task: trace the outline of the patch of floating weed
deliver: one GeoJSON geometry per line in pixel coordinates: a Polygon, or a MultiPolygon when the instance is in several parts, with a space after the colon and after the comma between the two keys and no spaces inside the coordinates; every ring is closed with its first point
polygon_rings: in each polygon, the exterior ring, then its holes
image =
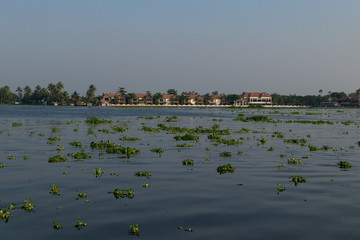
{"type": "Polygon", "coordinates": [[[113,192],[111,192],[114,196],[116,199],[123,198],[127,198],[132,199],[135,195],[135,191],[132,189],[120,189],[116,188],[113,192]]]}
{"type": "Polygon", "coordinates": [[[48,140],[51,141],[60,141],[63,139],[60,137],[49,137],[48,140]]]}
{"type": "Polygon", "coordinates": [[[139,171],[137,171],[133,174],[136,176],[141,177],[145,177],[149,178],[151,176],[151,172],[139,171]]]}
{"type": "Polygon", "coordinates": [[[235,168],[233,165],[229,164],[225,165],[222,165],[218,167],[217,166],[217,171],[219,174],[232,173],[234,172],[235,168]]]}
{"type": "Polygon", "coordinates": [[[101,177],[104,173],[104,172],[101,168],[97,168],[92,172],[94,172],[94,176],[97,178],[101,178],[101,177]]]}
{"type": "Polygon", "coordinates": [[[142,188],[143,186],[143,188],[147,188],[151,186],[148,184],[143,184],[142,188]]]}
{"type": "Polygon", "coordinates": [[[210,151],[212,149],[209,147],[205,147],[205,151],[210,151]]]}
{"type": "Polygon", "coordinates": [[[27,199],[23,201],[23,203],[20,207],[20,208],[25,210],[26,211],[30,212],[34,211],[34,209],[36,206],[29,201],[33,200],[31,198],[27,198],[27,199]]]}
{"type": "Polygon", "coordinates": [[[282,192],[286,190],[286,188],[285,187],[280,185],[281,184],[277,184],[277,193],[279,196],[280,192],[282,192]]]}
{"type": "Polygon", "coordinates": [[[127,147],[123,147],[119,145],[117,147],[113,147],[107,148],[106,152],[110,154],[126,154],[128,156],[137,154],[141,150],[134,148],[127,147]]]}
{"type": "Polygon", "coordinates": [[[80,148],[82,147],[82,144],[78,141],[75,141],[68,143],[72,146],[80,148]]]}
{"type": "Polygon", "coordinates": [[[8,209],[0,209],[0,221],[4,221],[6,223],[8,222],[10,217],[13,216],[9,211],[8,209]]]}
{"type": "Polygon", "coordinates": [[[189,147],[194,147],[194,145],[192,144],[186,143],[182,143],[184,144],[177,144],[176,147],[188,148],[189,147]]]}
{"type": "Polygon", "coordinates": [[[90,135],[94,134],[94,131],[93,130],[89,128],[87,134],[90,135]]]}
{"type": "Polygon", "coordinates": [[[119,126],[113,126],[112,129],[113,130],[116,132],[123,132],[127,131],[127,128],[123,128],[119,126]]]}
{"type": "Polygon", "coordinates": [[[194,162],[195,161],[191,159],[187,159],[182,161],[182,165],[187,166],[193,166],[194,162]]]}
{"type": "Polygon", "coordinates": [[[112,148],[116,147],[117,145],[113,143],[110,140],[106,141],[102,141],[102,140],[98,142],[92,142],[90,143],[90,147],[94,149],[94,148],[97,149],[112,148]]]}
{"type": "Polygon", "coordinates": [[[315,121],[307,120],[288,120],[284,122],[287,123],[295,123],[310,124],[326,124],[333,125],[334,123],[330,121],[325,121],[319,120],[315,121]]]}
{"type": "Polygon", "coordinates": [[[13,122],[12,125],[12,127],[18,127],[24,125],[20,122],[13,122]]]}
{"type": "Polygon", "coordinates": [[[63,155],[56,155],[58,156],[50,157],[48,161],[50,163],[54,163],[65,162],[69,159],[63,155]]]}
{"type": "Polygon", "coordinates": [[[292,158],[288,158],[287,161],[288,164],[301,164],[302,162],[302,160],[300,159],[292,158]]]}
{"type": "Polygon", "coordinates": [[[82,222],[80,219],[80,217],[78,217],[78,221],[74,224],[74,226],[78,231],[87,226],[87,223],[82,222]]]}
{"type": "Polygon", "coordinates": [[[199,136],[197,136],[189,134],[184,134],[186,135],[180,136],[181,135],[174,136],[174,139],[177,141],[197,141],[199,140],[199,136]]]}
{"type": "Polygon", "coordinates": [[[14,155],[8,154],[8,157],[7,158],[11,160],[15,159],[17,157],[14,155]]]}
{"type": "Polygon", "coordinates": [[[347,169],[352,167],[352,166],[349,162],[345,161],[340,161],[336,164],[340,167],[338,168],[342,168],[347,169]]]}
{"type": "Polygon", "coordinates": [[[77,196],[76,200],[81,199],[79,198],[83,199],[81,198],[87,198],[87,192],[81,192],[77,194],[77,196]]]}
{"type": "Polygon", "coordinates": [[[60,190],[60,189],[57,185],[53,184],[50,190],[50,193],[54,195],[60,195],[58,194],[60,190]]]}
{"type": "Polygon", "coordinates": [[[130,225],[129,228],[129,235],[137,235],[138,237],[139,233],[139,224],[135,224],[137,225],[130,225]]]}
{"type": "Polygon", "coordinates": [[[153,152],[158,153],[160,154],[164,152],[165,151],[161,148],[153,148],[149,151],[153,152]]]}
{"type": "Polygon", "coordinates": [[[293,176],[291,181],[294,182],[295,186],[299,185],[297,184],[300,183],[304,183],[308,180],[304,177],[300,176],[293,176]]]}
{"type": "Polygon", "coordinates": [[[121,139],[120,137],[119,140],[124,141],[134,141],[141,140],[141,138],[129,137],[126,136],[128,135],[124,135],[121,139]]]}
{"type": "Polygon", "coordinates": [[[53,129],[52,127],[52,132],[55,133],[55,132],[59,132],[59,129],[54,127],[53,129]]]}
{"type": "Polygon", "coordinates": [[[259,141],[260,141],[260,143],[264,145],[267,141],[267,139],[262,137],[259,141]]]}
{"type": "Polygon", "coordinates": [[[43,137],[44,135],[44,133],[40,133],[37,135],[43,137]]]}
{"type": "Polygon", "coordinates": [[[159,132],[160,130],[160,129],[148,127],[147,126],[143,126],[142,129],[143,131],[152,132],[159,132]]]}
{"type": "Polygon", "coordinates": [[[82,152],[77,152],[77,153],[73,155],[74,159],[91,159],[91,154],[82,152]]]}
{"type": "Polygon", "coordinates": [[[301,144],[303,145],[307,143],[307,140],[303,138],[299,139],[284,139],[284,143],[297,144],[301,144]]]}
{"type": "Polygon", "coordinates": [[[85,120],[85,124],[86,123],[94,125],[101,124],[105,124],[112,123],[112,121],[110,120],[101,119],[97,117],[90,117],[92,118],[87,118],[89,119],[85,120]]]}
{"type": "Polygon", "coordinates": [[[226,152],[222,152],[218,155],[221,157],[230,157],[233,155],[231,154],[233,153],[229,152],[224,151],[226,152]]]}
{"type": "Polygon", "coordinates": [[[165,116],[164,122],[177,122],[179,118],[180,117],[174,116],[170,116],[172,117],[167,116],[166,118],[165,116]]]}
{"type": "Polygon", "coordinates": [[[55,230],[59,230],[63,228],[62,224],[58,223],[59,222],[55,222],[53,223],[53,227],[55,230]]]}

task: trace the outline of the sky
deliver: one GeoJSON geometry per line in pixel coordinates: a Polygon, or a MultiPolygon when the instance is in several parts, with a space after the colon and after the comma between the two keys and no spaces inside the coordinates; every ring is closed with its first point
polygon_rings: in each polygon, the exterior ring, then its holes
{"type": "Polygon", "coordinates": [[[360,1],[354,0],[195,0],[77,0],[70,1],[54,0],[0,0],[0,87],[7,85],[14,91],[18,86],[23,87],[27,85],[33,88],[37,85],[45,88],[50,83],[62,82],[67,92],[77,91],[84,95],[90,84],[96,85],[98,96],[104,92],[116,92],[119,87],[124,87],[127,92],[142,93],[148,91],[152,93],[165,92],[169,89],[175,89],[180,93],[184,91],[193,91],[203,94],[215,91],[228,94],[240,94],[245,91],[276,93],[282,94],[311,95],[318,94],[321,88],[325,94],[329,91],[350,93],[360,88],[360,1]]]}

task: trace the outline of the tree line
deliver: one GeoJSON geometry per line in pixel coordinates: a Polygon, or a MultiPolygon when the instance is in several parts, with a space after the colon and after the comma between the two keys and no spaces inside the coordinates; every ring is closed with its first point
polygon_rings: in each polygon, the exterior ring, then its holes
{"type": "MultiPolygon", "coordinates": [[[[62,105],[82,105],[91,104],[95,105],[99,103],[101,96],[95,96],[96,88],[92,83],[88,88],[84,96],[82,96],[76,91],[70,94],[66,91],[64,91],[64,85],[61,81],[55,84],[51,83],[46,87],[42,87],[38,85],[33,89],[28,85],[22,88],[20,86],[16,88],[15,92],[10,91],[10,87],[6,86],[0,88],[0,104],[13,104],[15,103],[32,105],[56,103],[62,105]]],[[[319,89],[319,95],[313,95],[300,96],[294,95],[281,95],[276,93],[270,94],[274,105],[295,105],[320,106],[320,102],[335,101],[345,97],[350,97],[356,94],[355,92],[348,95],[343,92],[329,92],[323,96],[323,91],[319,89]]],[[[241,94],[219,94],[217,90],[213,92],[202,95],[204,105],[208,104],[211,99],[211,95],[223,95],[222,103],[232,105],[237,100],[241,98],[241,94]]],[[[178,102],[182,104],[186,98],[187,95],[200,95],[194,91],[183,92],[179,95],[176,89],[168,89],[166,94],[173,94],[178,102]]],[[[126,103],[130,103],[131,99],[135,99],[135,93],[127,93],[124,87],[119,87],[117,92],[125,96],[126,103]]],[[[162,96],[162,93],[156,92],[158,93],[153,94],[148,90],[146,95],[153,99],[153,103],[156,104],[162,96]]]]}

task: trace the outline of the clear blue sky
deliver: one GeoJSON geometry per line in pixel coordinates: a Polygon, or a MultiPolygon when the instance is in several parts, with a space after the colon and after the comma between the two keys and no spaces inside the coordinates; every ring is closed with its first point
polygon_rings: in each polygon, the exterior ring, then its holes
{"type": "Polygon", "coordinates": [[[217,90],[221,93],[240,93],[244,91],[265,91],[272,93],[305,95],[310,94],[318,94],[318,90],[353,92],[360,87],[360,1],[356,0],[246,0],[75,0],[71,1],[53,0],[0,0],[0,87],[7,85],[14,91],[17,86],[45,87],[50,83],[63,82],[67,91],[72,92],[76,90],[83,95],[91,83],[97,87],[97,94],[104,92],[115,92],[118,87],[124,87],[129,92],[166,92],[167,89],[174,88],[179,92],[193,90],[203,94],[217,90]]]}

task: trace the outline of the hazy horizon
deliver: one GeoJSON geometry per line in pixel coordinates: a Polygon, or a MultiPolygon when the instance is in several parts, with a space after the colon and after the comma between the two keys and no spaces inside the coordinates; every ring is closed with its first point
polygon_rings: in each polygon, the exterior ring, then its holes
{"type": "Polygon", "coordinates": [[[330,91],[350,93],[360,88],[358,77],[360,75],[359,16],[360,2],[353,0],[343,1],[327,0],[281,1],[251,0],[245,1],[229,0],[225,1],[205,0],[192,1],[188,0],[174,1],[163,0],[143,1],[128,0],[124,1],[109,0],[105,1],[85,0],[70,1],[26,0],[0,0],[0,27],[1,31],[0,52],[0,87],[8,85],[14,92],[17,86],[46,87],[50,83],[63,82],[66,91],[84,94],[90,84],[95,84],[98,96],[103,92],[115,92],[120,87],[124,87],[127,92],[165,92],[169,89],[177,89],[179,94],[183,91],[194,91],[202,94],[214,91],[229,94],[246,91],[304,95],[317,95],[320,88],[324,94],[330,91]]]}

